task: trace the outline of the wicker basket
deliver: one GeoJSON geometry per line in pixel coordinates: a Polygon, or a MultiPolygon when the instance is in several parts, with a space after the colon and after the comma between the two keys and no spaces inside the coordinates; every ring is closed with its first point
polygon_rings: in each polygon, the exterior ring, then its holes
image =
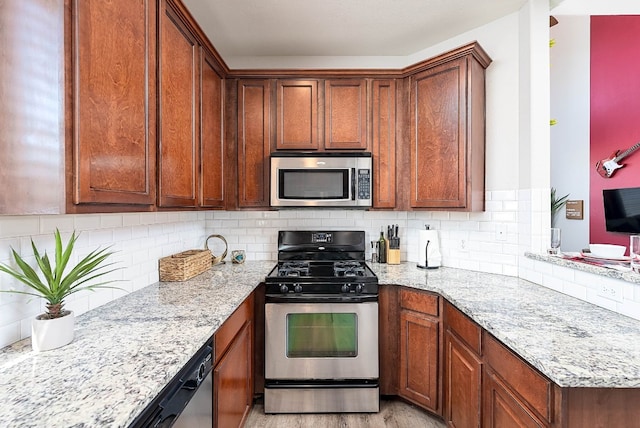
{"type": "Polygon", "coordinates": [[[203,250],[190,250],[159,259],[159,271],[160,281],[185,281],[211,268],[212,264],[212,255],[210,250],[207,249],[203,250]]]}

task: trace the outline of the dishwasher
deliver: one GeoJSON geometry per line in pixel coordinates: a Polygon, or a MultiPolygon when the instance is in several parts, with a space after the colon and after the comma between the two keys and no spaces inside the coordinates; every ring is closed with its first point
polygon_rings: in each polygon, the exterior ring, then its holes
{"type": "Polygon", "coordinates": [[[131,424],[129,428],[198,428],[203,427],[211,428],[213,421],[213,391],[212,368],[213,339],[209,339],[160,393],[131,424]]]}

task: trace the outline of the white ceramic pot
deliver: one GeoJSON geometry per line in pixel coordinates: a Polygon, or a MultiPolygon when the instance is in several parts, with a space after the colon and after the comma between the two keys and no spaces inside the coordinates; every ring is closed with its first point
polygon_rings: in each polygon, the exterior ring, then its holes
{"type": "Polygon", "coordinates": [[[35,318],[32,322],[32,346],[33,350],[38,352],[45,351],[61,347],[72,342],[74,337],[75,316],[72,310],[70,313],[62,317],[54,319],[41,319],[35,318]]]}

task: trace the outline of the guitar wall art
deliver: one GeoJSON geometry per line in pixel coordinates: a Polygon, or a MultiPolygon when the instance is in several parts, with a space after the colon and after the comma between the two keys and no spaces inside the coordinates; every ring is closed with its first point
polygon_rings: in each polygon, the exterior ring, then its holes
{"type": "Polygon", "coordinates": [[[614,173],[618,169],[622,168],[625,164],[618,163],[623,159],[631,154],[640,148],[640,141],[634,145],[623,152],[622,153],[618,150],[613,153],[609,158],[601,160],[596,163],[596,171],[604,178],[610,178],[614,173]]]}

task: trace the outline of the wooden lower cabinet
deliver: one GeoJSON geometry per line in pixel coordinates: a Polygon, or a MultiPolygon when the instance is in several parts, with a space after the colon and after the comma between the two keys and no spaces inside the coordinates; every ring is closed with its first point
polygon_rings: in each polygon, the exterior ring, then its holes
{"type": "Polygon", "coordinates": [[[214,337],[213,404],[213,428],[219,428],[242,427],[245,422],[253,403],[254,383],[253,374],[254,370],[253,347],[254,336],[253,331],[254,295],[253,293],[225,322],[218,330],[214,337]]]}
{"type": "Polygon", "coordinates": [[[511,389],[496,373],[487,368],[484,373],[483,402],[483,427],[492,428],[508,427],[511,428],[537,428],[550,426],[537,418],[515,394],[511,389]]]}
{"type": "Polygon", "coordinates": [[[216,366],[214,370],[214,404],[213,408],[214,422],[213,426],[222,428],[242,426],[252,406],[253,395],[252,390],[253,381],[251,375],[253,361],[251,332],[252,326],[250,320],[243,327],[233,342],[225,355],[216,366]]]}
{"type": "Polygon", "coordinates": [[[481,386],[482,378],[482,363],[479,357],[450,331],[445,332],[445,378],[444,382],[445,406],[445,420],[448,427],[465,428],[480,427],[481,417],[482,390],[481,386]]]}
{"type": "Polygon", "coordinates": [[[423,407],[437,414],[441,414],[441,384],[439,375],[440,371],[440,333],[439,298],[433,294],[402,289],[400,293],[400,370],[398,395],[423,407]]]}

